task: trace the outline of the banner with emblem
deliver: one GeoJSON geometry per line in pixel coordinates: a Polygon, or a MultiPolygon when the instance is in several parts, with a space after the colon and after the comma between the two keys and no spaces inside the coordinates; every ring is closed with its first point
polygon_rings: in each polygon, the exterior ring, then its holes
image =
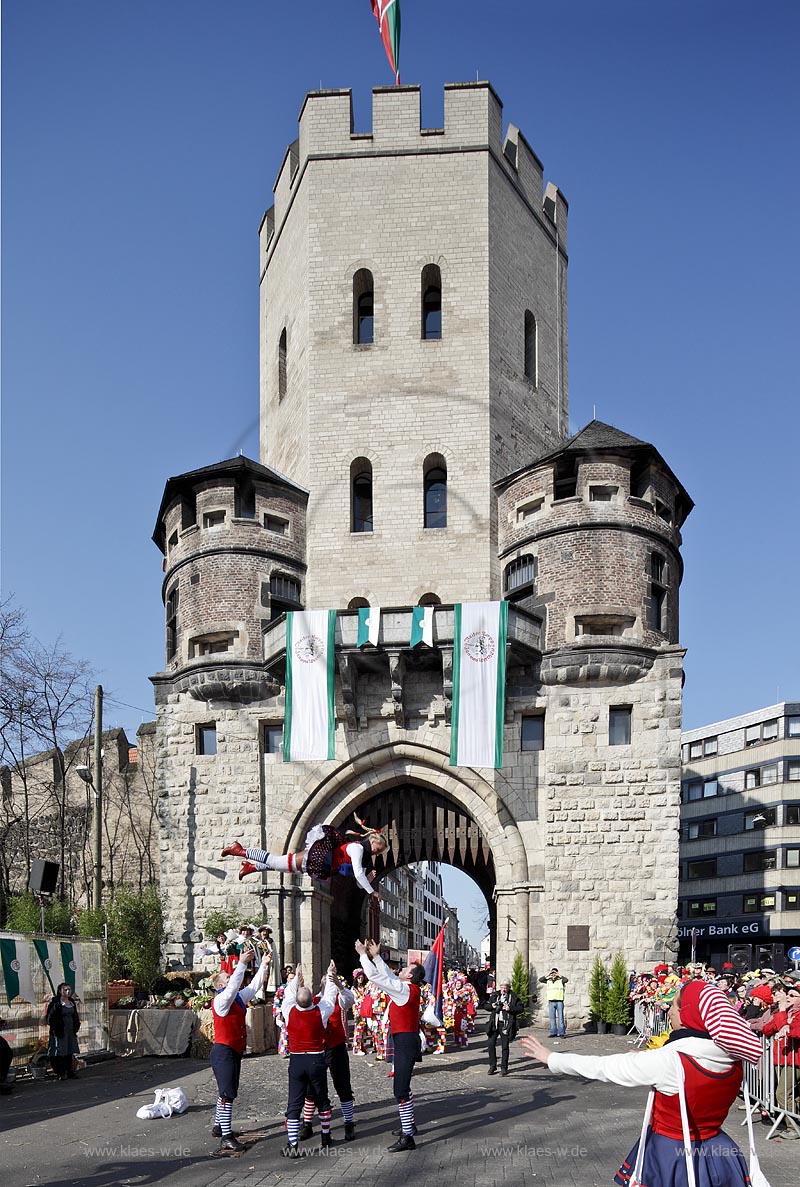
{"type": "Polygon", "coordinates": [[[286,684],[283,753],[284,761],[334,759],[334,643],[336,611],[289,611],[286,616],[286,684]]]}
{"type": "Polygon", "coordinates": [[[11,1005],[15,998],[21,998],[36,1006],[37,1000],[33,986],[31,966],[31,944],[23,939],[3,938],[0,942],[0,960],[2,965],[7,1004],[11,1005]]]}
{"type": "Polygon", "coordinates": [[[457,603],[454,608],[453,691],[450,765],[490,768],[500,768],[503,764],[503,724],[504,720],[508,602],[457,603]]]}
{"type": "Polygon", "coordinates": [[[73,995],[79,999],[83,998],[83,974],[81,948],[80,944],[62,941],[60,945],[61,957],[65,982],[70,985],[73,995]]]}
{"type": "Polygon", "coordinates": [[[61,982],[61,974],[62,966],[59,942],[42,938],[34,938],[32,942],[48,980],[51,990],[55,995],[57,987],[61,982]]]}

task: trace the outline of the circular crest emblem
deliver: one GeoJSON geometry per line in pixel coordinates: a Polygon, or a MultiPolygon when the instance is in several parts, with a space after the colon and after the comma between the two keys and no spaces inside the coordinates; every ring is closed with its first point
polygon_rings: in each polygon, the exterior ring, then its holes
{"type": "Polygon", "coordinates": [[[467,636],[464,642],[464,653],[475,662],[486,662],[495,654],[496,646],[494,638],[487,631],[478,631],[467,636]]]}
{"type": "Polygon", "coordinates": [[[52,967],[52,961],[49,957],[44,960],[44,965],[45,969],[49,971],[52,967]]]}
{"type": "Polygon", "coordinates": [[[75,972],[77,968],[76,963],[77,962],[73,959],[74,960],[69,961],[69,967],[72,972],[75,972]]]}
{"type": "Polygon", "coordinates": [[[322,656],[324,649],[323,641],[316,635],[310,634],[301,637],[295,642],[294,649],[295,656],[302,662],[308,664],[313,663],[322,656]]]}
{"type": "Polygon", "coordinates": [[[21,962],[16,958],[11,961],[11,967],[15,972],[19,972],[21,968],[21,962]]]}

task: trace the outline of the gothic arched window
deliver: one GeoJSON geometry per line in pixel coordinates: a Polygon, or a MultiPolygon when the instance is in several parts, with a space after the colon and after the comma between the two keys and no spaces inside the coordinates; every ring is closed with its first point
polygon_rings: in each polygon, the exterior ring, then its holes
{"type": "Polygon", "coordinates": [[[373,490],[372,467],[368,459],[360,458],[351,462],[351,531],[355,533],[373,532],[373,490]]]}

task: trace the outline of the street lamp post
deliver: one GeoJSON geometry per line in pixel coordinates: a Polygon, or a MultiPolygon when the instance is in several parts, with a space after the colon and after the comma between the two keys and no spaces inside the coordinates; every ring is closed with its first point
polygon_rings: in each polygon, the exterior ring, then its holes
{"type": "Polygon", "coordinates": [[[92,905],[96,911],[102,904],[102,805],[103,776],[102,767],[102,718],[103,692],[102,685],[97,685],[95,693],[94,764],[94,778],[88,766],[77,766],[76,773],[93,790],[92,839],[93,863],[93,882],[92,905]]]}

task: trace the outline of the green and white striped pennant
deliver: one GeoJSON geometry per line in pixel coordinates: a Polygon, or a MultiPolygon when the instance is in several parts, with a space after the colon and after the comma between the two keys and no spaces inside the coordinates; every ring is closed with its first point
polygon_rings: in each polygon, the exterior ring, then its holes
{"type": "Polygon", "coordinates": [[[453,700],[451,719],[451,748],[450,765],[492,768],[500,768],[503,764],[503,726],[504,720],[508,602],[461,603],[454,607],[453,700]]]}
{"type": "Polygon", "coordinates": [[[335,758],[334,651],[336,613],[332,610],[288,612],[286,616],[286,682],[283,751],[284,761],[322,760],[335,758]]]}
{"type": "Polygon", "coordinates": [[[62,963],[59,942],[41,938],[34,938],[32,942],[54,995],[61,980],[62,963]]]}
{"type": "Polygon", "coordinates": [[[28,941],[3,938],[0,942],[0,962],[2,966],[5,992],[7,1003],[10,1007],[15,999],[20,998],[36,1005],[37,1001],[33,986],[31,967],[31,946],[28,941]]]}
{"type": "Polygon", "coordinates": [[[83,978],[81,944],[77,943],[66,942],[62,941],[60,945],[61,959],[63,970],[63,980],[70,985],[73,995],[79,999],[83,998],[83,978]]]}

